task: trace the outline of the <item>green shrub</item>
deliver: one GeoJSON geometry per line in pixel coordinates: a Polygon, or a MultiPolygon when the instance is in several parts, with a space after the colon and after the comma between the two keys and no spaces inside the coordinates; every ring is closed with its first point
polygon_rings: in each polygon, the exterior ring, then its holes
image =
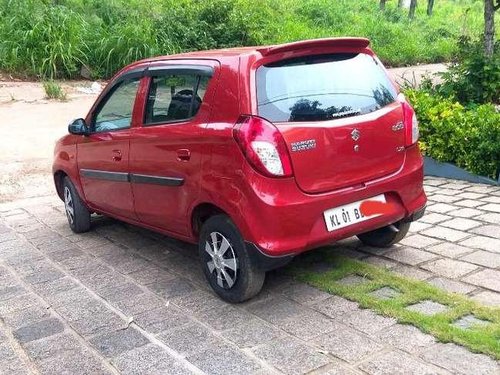
{"type": "Polygon", "coordinates": [[[66,94],[62,88],[57,82],[53,81],[47,81],[43,82],[43,87],[46,94],[46,97],[49,99],[66,100],[67,98],[66,94]]]}
{"type": "Polygon", "coordinates": [[[379,11],[377,2],[373,0],[303,0],[121,0],[0,0],[0,69],[13,73],[48,78],[72,78],[78,76],[83,65],[89,68],[95,78],[109,77],[118,69],[131,61],[151,56],[186,51],[247,45],[273,44],[311,38],[338,36],[363,36],[372,39],[373,46],[383,61],[392,66],[445,61],[451,59],[457,49],[455,41],[462,34],[478,36],[482,28],[482,2],[477,0],[440,0],[436,5],[434,15],[430,18],[425,15],[425,6],[419,6],[415,20],[409,21],[405,10],[397,9],[396,1],[388,2],[386,12],[379,11]]]}
{"type": "Polygon", "coordinates": [[[420,146],[423,153],[439,161],[452,163],[469,171],[476,174],[498,179],[500,171],[500,114],[491,103],[466,107],[455,100],[424,91],[406,90],[406,95],[416,111],[420,126],[420,146]]]}
{"type": "Polygon", "coordinates": [[[454,62],[450,66],[448,71],[440,74],[443,79],[443,83],[436,86],[436,90],[444,96],[455,98],[462,103],[484,103],[493,102],[500,103],[500,41],[496,43],[495,54],[491,57],[486,57],[483,51],[483,44],[481,40],[473,41],[468,38],[460,38],[458,52],[454,62]]]}

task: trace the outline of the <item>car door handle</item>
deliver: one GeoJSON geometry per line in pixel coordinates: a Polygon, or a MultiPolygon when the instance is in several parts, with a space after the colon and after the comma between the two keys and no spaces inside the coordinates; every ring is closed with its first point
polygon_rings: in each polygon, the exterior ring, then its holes
{"type": "Polygon", "coordinates": [[[122,160],[122,154],[120,150],[112,150],[112,155],[113,153],[112,160],[118,162],[122,160]]]}
{"type": "Polygon", "coordinates": [[[178,149],[177,152],[177,159],[180,161],[186,161],[190,160],[191,154],[189,149],[178,149]]]}

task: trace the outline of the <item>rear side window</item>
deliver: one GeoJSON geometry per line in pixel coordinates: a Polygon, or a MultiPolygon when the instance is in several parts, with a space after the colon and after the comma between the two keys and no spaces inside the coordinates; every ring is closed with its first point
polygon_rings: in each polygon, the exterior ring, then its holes
{"type": "Polygon", "coordinates": [[[177,122],[186,120],[195,116],[199,110],[201,106],[208,82],[209,78],[205,76],[186,74],[172,74],[152,77],[148,94],[144,122],[145,125],[151,125],[172,122],[177,122]]]}
{"type": "Polygon", "coordinates": [[[397,94],[396,90],[380,65],[374,58],[367,54],[359,53],[357,54],[336,54],[311,56],[285,60],[259,67],[256,74],[258,110],[259,115],[274,122],[323,121],[373,112],[395,101],[397,94]]]}

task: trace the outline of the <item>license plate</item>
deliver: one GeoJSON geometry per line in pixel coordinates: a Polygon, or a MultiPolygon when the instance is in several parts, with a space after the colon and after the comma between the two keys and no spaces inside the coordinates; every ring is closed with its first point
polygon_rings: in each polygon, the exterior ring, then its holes
{"type": "Polygon", "coordinates": [[[376,201],[386,203],[385,196],[382,194],[377,196],[352,203],[324,211],[324,217],[327,229],[330,232],[336,230],[361,222],[380,216],[381,214],[366,216],[361,213],[360,207],[363,202],[368,201],[376,201]]]}

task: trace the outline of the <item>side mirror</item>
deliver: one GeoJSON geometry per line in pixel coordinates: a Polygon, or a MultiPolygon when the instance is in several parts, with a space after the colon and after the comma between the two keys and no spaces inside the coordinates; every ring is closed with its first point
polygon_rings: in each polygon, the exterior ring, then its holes
{"type": "Polygon", "coordinates": [[[89,128],[85,122],[85,120],[81,118],[72,121],[68,126],[68,131],[70,134],[77,135],[89,135],[89,128]]]}

